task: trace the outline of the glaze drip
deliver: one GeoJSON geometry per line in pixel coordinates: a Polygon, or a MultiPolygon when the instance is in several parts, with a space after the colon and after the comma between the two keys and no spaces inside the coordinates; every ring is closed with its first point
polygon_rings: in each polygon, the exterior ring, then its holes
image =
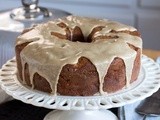
{"type": "MultiPolygon", "coordinates": [[[[111,33],[110,30],[121,31],[125,30],[132,31],[136,31],[136,29],[132,27],[121,24],[117,22],[106,20],[95,19],[82,17],[73,16],[69,16],[69,17],[50,22],[44,24],[40,24],[30,31],[18,37],[17,41],[17,45],[27,42],[33,41],[24,48],[21,53],[23,72],[24,73],[24,67],[26,63],[29,65],[30,81],[34,89],[34,85],[33,78],[35,73],[37,73],[46,79],[50,85],[53,94],[57,95],[57,86],[60,73],[63,67],[67,64],[77,64],[79,57],[85,57],[89,59],[95,66],[97,70],[99,77],[99,92],[102,94],[106,94],[103,90],[104,77],[107,73],[109,67],[113,60],[117,57],[121,58],[124,62],[126,70],[126,86],[129,86],[131,78],[134,61],[136,57],[136,51],[130,48],[128,44],[130,44],[138,48],[142,48],[142,41],[140,37],[131,35],[126,33],[111,33]],[[100,36],[119,36],[111,39],[98,38],[92,43],[73,42],[66,40],[62,39],[50,34],[52,32],[56,32],[65,35],[66,31],[62,28],[60,28],[57,24],[61,23],[61,22],[65,23],[71,31],[77,26],[81,28],[82,32],[85,37],[89,35],[95,27],[100,26],[105,26],[101,30],[96,32],[93,36],[93,38],[100,36]]],[[[23,73],[23,78],[25,77],[23,73]]]]}

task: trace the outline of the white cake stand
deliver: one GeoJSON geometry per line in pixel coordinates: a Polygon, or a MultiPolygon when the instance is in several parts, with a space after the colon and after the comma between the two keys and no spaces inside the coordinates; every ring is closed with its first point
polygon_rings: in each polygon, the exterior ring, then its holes
{"type": "Polygon", "coordinates": [[[136,101],[141,100],[151,95],[155,92],[160,88],[160,68],[158,64],[156,63],[151,59],[143,55],[142,60],[142,68],[139,76],[137,81],[134,82],[129,88],[121,90],[115,93],[109,94],[105,96],[98,96],[82,97],[60,96],[56,96],[50,95],[46,93],[35,90],[30,90],[30,89],[23,86],[18,82],[16,73],[17,73],[15,57],[7,62],[7,63],[3,65],[2,69],[0,71],[0,84],[3,90],[5,90],[8,94],[12,96],[16,99],[23,101],[23,102],[37,106],[43,107],[51,109],[58,109],[49,113],[44,119],[45,120],[118,120],[118,119],[113,113],[106,109],[123,106],[123,105],[135,102],[136,101]]]}

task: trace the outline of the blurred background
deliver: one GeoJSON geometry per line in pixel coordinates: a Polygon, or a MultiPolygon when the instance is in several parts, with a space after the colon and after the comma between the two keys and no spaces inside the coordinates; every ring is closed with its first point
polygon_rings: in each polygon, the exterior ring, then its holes
{"type": "Polygon", "coordinates": [[[144,48],[147,48],[160,50],[160,36],[159,38],[160,32],[160,0],[110,0],[41,0],[41,2],[44,6],[53,7],[65,10],[71,13],[80,15],[85,16],[113,19],[114,20],[119,21],[126,24],[131,25],[137,28],[141,33],[144,43],[144,48]],[[47,2],[48,3],[50,4],[48,6],[47,2]]]}
{"type": "Polygon", "coordinates": [[[87,16],[102,18],[106,18],[116,20],[126,24],[131,25],[135,27],[141,32],[143,40],[144,40],[144,47],[146,48],[159,49],[160,51],[160,36],[159,38],[160,32],[160,0],[111,0],[41,0],[42,4],[46,6],[47,6],[47,2],[50,3],[48,7],[53,7],[65,10],[70,12],[71,13],[80,15],[87,16]]]}
{"type": "MultiPolygon", "coordinates": [[[[131,25],[137,28],[141,33],[144,43],[144,48],[148,48],[160,50],[160,42],[159,38],[160,32],[160,0],[125,0],[127,1],[121,0],[40,0],[38,5],[51,8],[55,8],[67,11],[73,14],[85,16],[95,17],[98,18],[106,18],[116,20],[126,24],[131,25]]],[[[4,10],[22,6],[21,1],[19,0],[1,0],[0,3],[0,10],[4,10]]]]}

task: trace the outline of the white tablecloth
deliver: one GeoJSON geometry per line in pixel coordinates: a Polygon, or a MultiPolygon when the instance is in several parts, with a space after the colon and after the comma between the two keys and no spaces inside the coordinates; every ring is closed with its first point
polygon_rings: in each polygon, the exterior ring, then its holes
{"type": "MultiPolygon", "coordinates": [[[[137,113],[135,110],[140,103],[142,101],[137,101],[137,102],[123,106],[124,107],[119,108],[120,120],[143,120],[143,118],[144,116],[137,113]]],[[[148,117],[144,120],[160,120],[160,116],[158,117],[146,116],[148,117]]]]}
{"type": "Polygon", "coordinates": [[[16,38],[20,33],[15,32],[11,32],[5,31],[0,30],[0,69],[1,67],[6,61],[10,59],[14,56],[15,56],[15,49],[14,49],[16,38]]]}
{"type": "MultiPolygon", "coordinates": [[[[14,48],[15,44],[16,37],[17,37],[19,33],[15,32],[1,31],[0,29],[0,69],[1,67],[6,61],[10,59],[14,56],[15,56],[14,48]]],[[[12,99],[13,98],[8,95],[0,88],[0,103],[2,103],[12,99]]]]}

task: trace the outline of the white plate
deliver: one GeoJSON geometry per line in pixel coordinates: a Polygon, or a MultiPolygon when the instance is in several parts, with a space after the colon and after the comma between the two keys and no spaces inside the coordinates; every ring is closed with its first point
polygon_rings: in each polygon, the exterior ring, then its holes
{"type": "Polygon", "coordinates": [[[143,55],[142,60],[142,68],[139,76],[137,81],[134,82],[129,88],[118,91],[119,92],[109,94],[105,96],[94,96],[84,97],[64,96],[56,96],[50,95],[46,93],[35,90],[32,90],[25,87],[18,82],[16,74],[17,69],[16,64],[15,58],[11,59],[7,63],[3,65],[2,69],[0,71],[0,84],[3,90],[4,90],[10,95],[14,97],[14,98],[33,105],[52,109],[67,110],[74,110],[105,109],[116,107],[118,107],[134,102],[138,100],[141,100],[151,95],[159,89],[160,85],[160,69],[158,64],[156,63],[151,59],[143,55]]]}

